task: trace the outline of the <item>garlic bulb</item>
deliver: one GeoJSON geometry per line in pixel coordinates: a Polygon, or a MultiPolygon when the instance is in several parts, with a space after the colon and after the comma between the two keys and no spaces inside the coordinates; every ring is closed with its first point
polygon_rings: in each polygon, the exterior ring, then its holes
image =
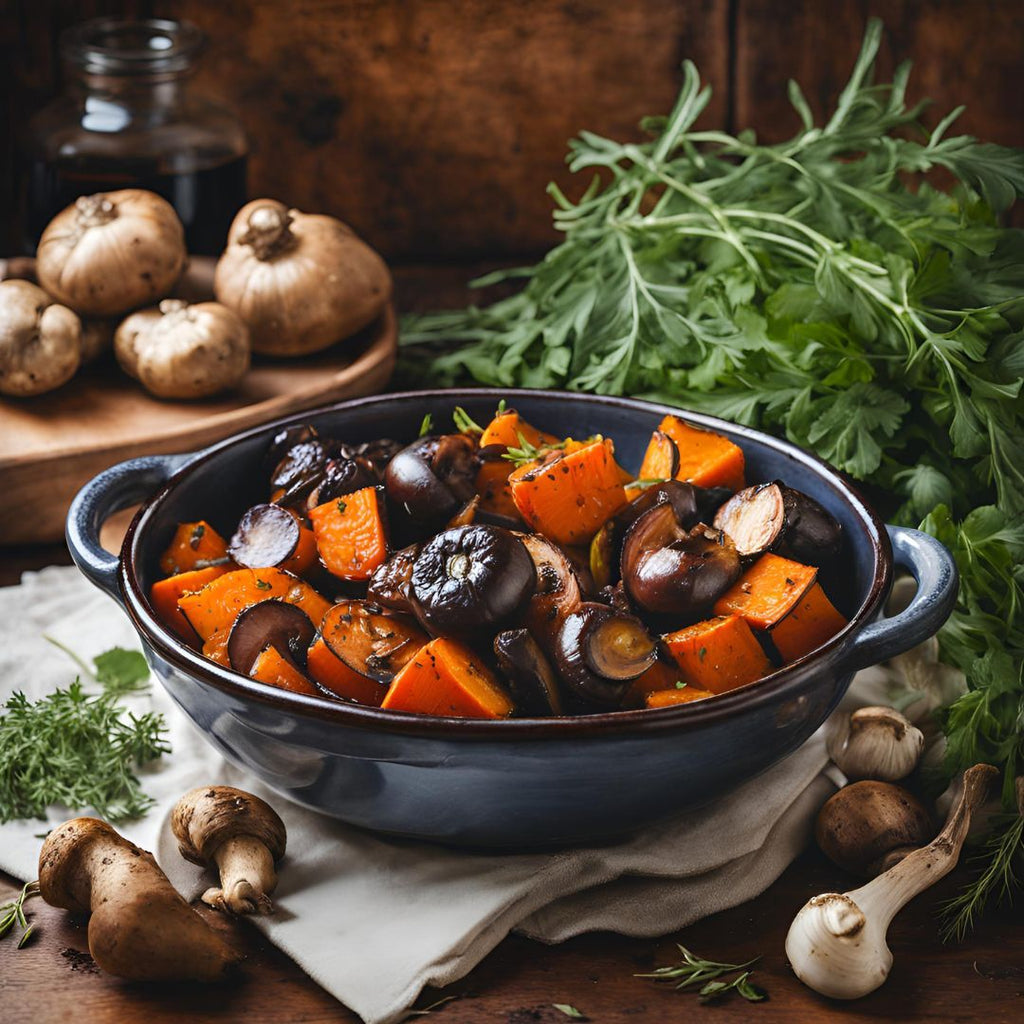
{"type": "Polygon", "coordinates": [[[894,781],[904,778],[912,772],[919,762],[924,747],[924,735],[907,718],[893,708],[876,706],[858,709],[848,716],[837,716],[830,722],[826,736],[826,743],[829,756],[850,780],[872,779],[886,781],[894,781]]]}
{"type": "Polygon", "coordinates": [[[885,940],[889,924],[903,906],[955,867],[975,810],[983,804],[988,790],[1000,773],[991,765],[976,765],[964,773],[962,794],[942,831],[930,844],[911,853],[892,868],[856,890],[844,894],[828,893],[812,898],[797,914],[787,935],[785,950],[792,968],[802,982],[823,995],[839,999],[855,999],[873,992],[887,979],[894,958],[885,940]]]}
{"type": "Polygon", "coordinates": [[[81,356],[81,321],[71,310],[54,302],[42,289],[25,280],[0,281],[0,393],[20,397],[34,396],[57,388],[71,378],[79,367],[81,356]]]}
{"type": "Polygon", "coordinates": [[[44,230],[37,249],[37,272],[40,284],[52,295],[80,314],[102,317],[114,316],[167,296],[185,265],[186,253],[183,228],[172,206],[157,194],[134,188],[82,197],[57,215],[44,230]]]}
{"type": "Polygon", "coordinates": [[[206,397],[236,385],[248,369],[250,357],[249,330],[235,313],[215,301],[190,305],[181,299],[166,299],[156,308],[139,311],[126,318],[114,334],[115,355],[125,372],[136,378],[152,393],[159,397],[184,399],[206,397]]]}

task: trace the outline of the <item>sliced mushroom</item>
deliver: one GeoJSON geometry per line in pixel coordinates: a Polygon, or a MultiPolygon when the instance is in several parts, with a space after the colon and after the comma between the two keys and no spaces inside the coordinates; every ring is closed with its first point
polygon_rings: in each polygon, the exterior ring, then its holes
{"type": "Polygon", "coordinates": [[[319,481],[328,458],[328,452],[321,441],[313,437],[291,446],[278,463],[271,476],[271,486],[275,491],[282,492],[279,503],[288,504],[306,497],[310,491],[319,481]]]}
{"type": "Polygon", "coordinates": [[[379,485],[379,479],[374,466],[369,460],[361,456],[350,457],[339,455],[328,459],[318,473],[313,487],[306,499],[307,510],[363,488],[379,485]]]}
{"type": "Polygon", "coordinates": [[[746,488],[736,494],[719,509],[713,523],[730,537],[741,557],[755,557],[769,550],[803,563],[820,567],[835,558],[841,547],[842,537],[840,524],[817,502],[809,496],[776,481],[746,488]]]}
{"type": "Polygon", "coordinates": [[[281,654],[300,666],[305,664],[306,653],[315,636],[316,631],[309,617],[296,605],[272,599],[249,606],[240,612],[230,632],[227,643],[227,653],[232,669],[248,676],[261,652],[272,645],[281,654]]]}
{"type": "Polygon", "coordinates": [[[634,604],[645,611],[668,617],[676,624],[694,621],[709,612],[714,602],[740,575],[739,557],[731,541],[720,531],[712,530],[701,524],[688,532],[680,525],[672,504],[662,503],[647,511],[632,524],[625,538],[621,559],[621,575],[627,595],[634,604]]]}
{"type": "Polygon", "coordinates": [[[525,546],[514,533],[500,528],[480,525],[443,530],[422,547],[414,563],[410,593],[415,614],[426,627],[439,635],[464,635],[510,623],[523,611],[535,588],[534,566],[525,546]]]}
{"type": "Polygon", "coordinates": [[[619,705],[632,680],[643,674],[656,661],[657,643],[640,620],[631,615],[625,615],[606,605],[588,602],[563,617],[559,625],[554,646],[555,663],[561,679],[575,695],[587,702],[613,707],[619,705]]]}
{"type": "Polygon", "coordinates": [[[286,509],[274,504],[262,504],[250,508],[242,517],[229,543],[228,550],[231,557],[238,565],[249,568],[266,568],[280,566],[295,554],[301,538],[301,529],[298,520],[286,509]]]}
{"type": "Polygon", "coordinates": [[[413,544],[394,553],[380,566],[374,572],[369,581],[367,591],[367,599],[391,610],[412,614],[413,610],[411,599],[411,581],[413,566],[420,549],[420,544],[413,544]]]}
{"type": "Polygon", "coordinates": [[[401,669],[429,639],[414,622],[401,616],[385,614],[378,606],[364,601],[348,601],[337,604],[327,613],[321,625],[321,635],[329,648],[348,668],[362,676],[382,684],[389,684],[401,669]]]}
{"type": "Polygon", "coordinates": [[[494,649],[500,669],[518,711],[525,715],[538,716],[562,715],[562,704],[556,674],[537,643],[525,628],[499,632],[494,641],[494,649]]]}

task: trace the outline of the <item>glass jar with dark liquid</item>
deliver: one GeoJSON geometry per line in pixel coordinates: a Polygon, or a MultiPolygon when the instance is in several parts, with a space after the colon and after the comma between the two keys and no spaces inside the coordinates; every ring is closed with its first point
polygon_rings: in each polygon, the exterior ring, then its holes
{"type": "Polygon", "coordinates": [[[201,31],[190,23],[157,19],[130,21],[103,18],[86,22],[63,33],[59,44],[69,75],[69,89],[30,120],[27,153],[27,243],[32,252],[49,219],[79,196],[133,187],[151,190],[165,197],[175,208],[184,225],[189,252],[216,255],[224,249],[231,219],[246,200],[246,136],[232,114],[192,93],[189,78],[206,39],[201,31]]]}

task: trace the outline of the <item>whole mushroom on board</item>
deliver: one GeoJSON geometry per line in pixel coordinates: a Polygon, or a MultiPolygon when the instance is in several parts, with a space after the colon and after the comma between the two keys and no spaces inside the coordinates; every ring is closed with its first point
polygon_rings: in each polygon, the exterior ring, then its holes
{"type": "Polygon", "coordinates": [[[168,295],[185,266],[186,252],[183,227],[172,206],[157,194],[135,188],[81,197],[56,216],[44,231],[38,245],[36,269],[39,282],[47,292],[80,314],[103,317],[113,316],[156,301],[168,295]]]}
{"type": "Polygon", "coordinates": [[[158,307],[140,311],[129,316],[116,329],[114,342],[116,358],[126,373],[137,379],[153,394],[163,398],[184,399],[207,397],[233,387],[241,380],[249,366],[250,348],[248,328],[235,313],[215,301],[190,305],[181,299],[164,299],[158,307]]]}
{"type": "Polygon", "coordinates": [[[1000,773],[992,765],[977,765],[964,772],[962,792],[942,831],[930,844],[909,854],[895,865],[860,888],[846,893],[828,893],[812,898],[797,914],[787,934],[785,948],[790,964],[802,982],[823,995],[840,999],[857,999],[877,989],[887,978],[894,959],[886,941],[887,926],[906,903],[950,872],[957,863],[973,814],[984,803],[988,790],[1000,773]]]}
{"type": "Polygon", "coordinates": [[[255,352],[279,356],[294,356],[320,351],[350,336],[370,324],[383,311],[391,297],[392,284],[389,271],[380,256],[357,237],[348,226],[332,217],[302,213],[272,199],[257,199],[242,207],[229,230],[228,244],[216,267],[214,287],[217,300],[235,310],[250,327],[255,352]]]}
{"type": "Polygon", "coordinates": [[[266,802],[245,791],[227,786],[206,786],[191,790],[180,798],[172,811],[171,826],[183,858],[202,866],[216,865],[220,876],[220,886],[208,889],[201,898],[209,905],[236,914],[271,913],[273,908],[270,896],[277,884],[275,866],[285,854],[286,831],[282,820],[266,802]]]}
{"type": "Polygon", "coordinates": [[[0,393],[20,397],[34,396],[58,388],[72,377],[80,364],[82,327],[79,317],[65,306],[55,303],[44,290],[25,280],[7,280],[0,282],[0,393]]]}
{"type": "Polygon", "coordinates": [[[105,972],[131,980],[177,980],[216,981],[228,975],[240,959],[178,893],[150,855],[121,836],[106,822],[88,817],[72,819],[52,830],[41,848],[39,864],[39,885],[42,898],[52,906],[78,913],[91,912],[88,928],[89,951],[97,964],[105,972]]]}

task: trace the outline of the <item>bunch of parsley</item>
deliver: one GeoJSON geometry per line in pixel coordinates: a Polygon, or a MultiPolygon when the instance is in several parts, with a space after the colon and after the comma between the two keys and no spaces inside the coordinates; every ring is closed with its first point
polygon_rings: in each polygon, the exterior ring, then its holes
{"type": "MultiPolygon", "coordinates": [[[[876,500],[895,522],[922,525],[954,551],[963,578],[959,604],[940,637],[943,657],[966,672],[969,690],[945,712],[949,774],[982,760],[1004,766],[1006,811],[1012,811],[1014,778],[1024,771],[1024,436],[1024,232],[999,227],[998,219],[1024,191],[1024,153],[949,134],[957,109],[927,132],[918,123],[923,106],[905,102],[910,65],[902,65],[888,84],[873,81],[882,25],[872,20],[849,82],[828,121],[818,126],[798,85],[791,81],[788,95],[803,125],[792,140],[760,146],[752,134],[693,129],[710,96],[692,63],[684,65],[684,85],[670,116],[644,122],[654,141],[626,145],[585,132],[570,144],[570,168],[599,172],[577,203],[550,185],[565,239],[534,267],[497,273],[475,284],[522,279],[521,291],[490,306],[407,318],[402,331],[409,364],[441,385],[472,379],[495,386],[555,387],[651,397],[781,433],[869,485],[876,500]],[[932,171],[955,182],[942,192],[922,177],[932,171]]],[[[995,872],[986,872],[969,895],[968,912],[993,892],[1013,888],[1012,864],[1021,829],[1009,827],[996,841],[995,872]]]]}

